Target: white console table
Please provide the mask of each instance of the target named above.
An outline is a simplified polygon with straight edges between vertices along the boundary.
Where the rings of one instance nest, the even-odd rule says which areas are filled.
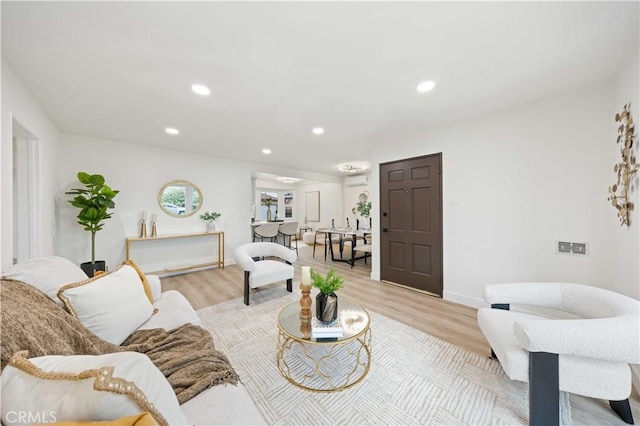
[[[224,269],[224,232],[220,231],[215,232],[201,233],[181,234],[165,235],[161,236],[144,238],[138,237],[126,237],[126,259],[130,261],[130,245],[133,243],[142,243],[152,241],[158,241],[175,239],[196,238],[203,238],[208,237],[214,239],[214,243],[217,243],[218,252],[217,253],[217,260],[214,258],[213,262],[208,262],[199,264],[173,268],[168,268],[161,271],[156,271],[152,273],[156,274],[169,273],[186,270],[194,269],[211,266],[217,266],[220,268]]]

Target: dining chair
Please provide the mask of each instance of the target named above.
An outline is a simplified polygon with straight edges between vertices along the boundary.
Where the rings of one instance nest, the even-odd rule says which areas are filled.
[[[287,222],[280,224],[278,231],[283,237],[283,245],[293,250],[292,246],[291,248],[292,238],[297,235],[298,227],[298,221],[294,222]],[[298,249],[297,238],[294,238],[296,254],[298,254]],[[288,245],[287,242],[287,237],[288,239]]]
[[[327,229],[327,226],[322,225],[318,225],[314,234],[314,237],[312,242],[313,246],[313,252],[312,257],[316,258],[315,255],[316,245],[320,244],[324,246],[324,257],[325,263],[327,259],[328,245],[328,234],[322,229]],[[339,243],[339,237],[336,235],[332,235],[332,243]]]
[[[257,238],[260,238],[260,241],[267,239],[271,242],[275,242],[278,234],[279,227],[279,223],[268,223],[257,226],[254,230],[254,234],[253,241],[255,242]]]

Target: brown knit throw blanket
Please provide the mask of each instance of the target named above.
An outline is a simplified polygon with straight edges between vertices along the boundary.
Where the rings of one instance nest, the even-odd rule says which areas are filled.
[[[29,357],[49,355],[97,355],[125,351],[133,351],[146,354],[165,376],[173,388],[181,405],[199,393],[215,385],[226,383],[237,384],[238,377],[225,355],[215,349],[211,334],[203,328],[189,324],[170,331],[159,329],[135,331],[121,346],[114,345],[99,338],[81,324],[79,320],[72,316],[35,287],[18,281],[2,280],[0,285],[1,339],[1,369],[3,370],[13,354],[21,350],[29,350]]]

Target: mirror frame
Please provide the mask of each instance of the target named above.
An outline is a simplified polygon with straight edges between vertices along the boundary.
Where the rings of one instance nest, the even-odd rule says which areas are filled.
[[[162,186],[158,193],[158,204],[161,210],[168,215],[172,217],[179,218],[184,218],[189,217],[195,214],[202,208],[203,202],[203,194],[199,187],[193,183],[189,181],[185,180],[174,180],[169,182],[168,182]],[[162,199],[164,191],[171,186],[191,186],[198,192],[199,196],[199,204],[195,209],[188,213],[182,214],[182,215],[169,212],[164,208]]]

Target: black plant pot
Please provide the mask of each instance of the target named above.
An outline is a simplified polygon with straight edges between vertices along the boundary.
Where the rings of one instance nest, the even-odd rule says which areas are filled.
[[[85,273],[90,278],[94,276],[96,271],[106,271],[106,261],[95,261],[94,265],[90,262],[86,262],[81,264],[80,266],[81,268]]]
[[[330,322],[336,320],[338,312],[338,299],[336,293],[326,294],[319,293],[316,297],[316,316],[318,320],[325,322]]]

